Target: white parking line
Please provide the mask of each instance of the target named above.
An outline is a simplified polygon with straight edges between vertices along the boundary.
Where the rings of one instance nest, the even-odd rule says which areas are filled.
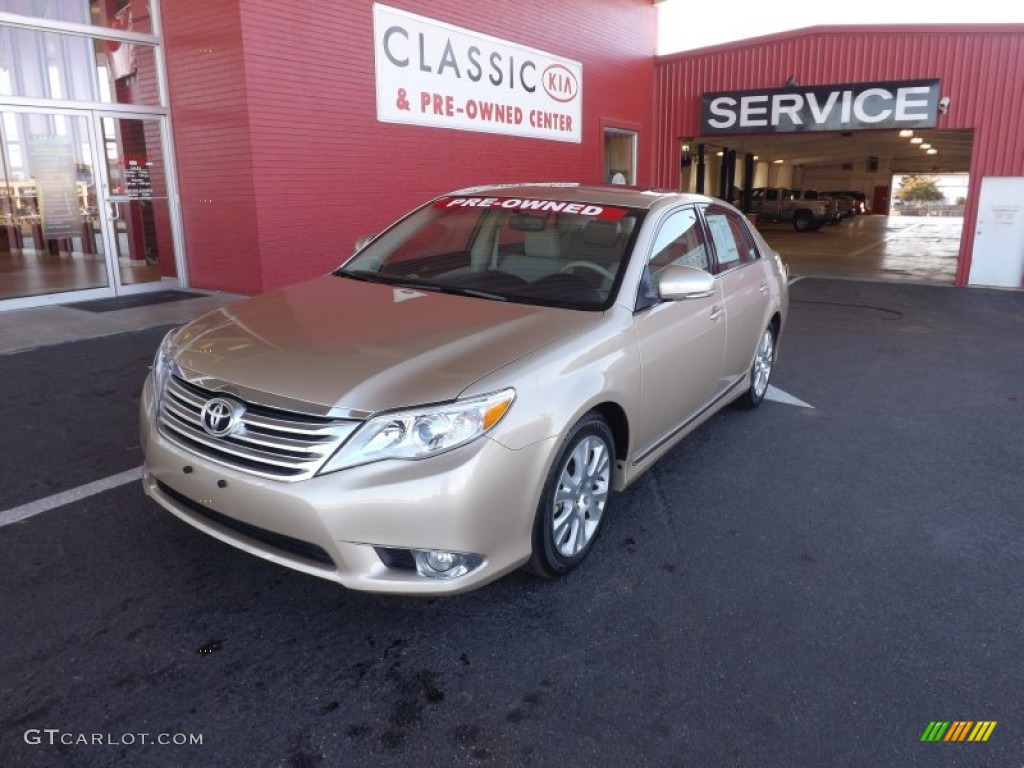
[[[142,479],[142,467],[140,466],[97,481],[4,511],[0,513],[0,527],[29,518],[46,511],[75,502],[106,491]]]
[[[814,409],[814,406],[807,403],[784,391],[777,388],[772,385],[769,385],[764,396],[765,399],[776,402],[805,408]]]
[[[0,527],[24,520],[39,514],[92,496],[141,479],[143,467],[139,466],[135,468],[29,503],[0,512]],[[812,406],[773,386],[769,386],[764,398],[776,402],[814,409]]]

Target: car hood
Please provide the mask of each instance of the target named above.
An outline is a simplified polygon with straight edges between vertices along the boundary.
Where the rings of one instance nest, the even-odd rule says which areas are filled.
[[[414,290],[334,276],[326,276],[238,302],[198,318],[181,329],[174,337],[169,350],[176,363],[191,372],[282,398],[291,398],[323,406],[370,412],[453,399],[479,378],[594,321],[593,313]]]

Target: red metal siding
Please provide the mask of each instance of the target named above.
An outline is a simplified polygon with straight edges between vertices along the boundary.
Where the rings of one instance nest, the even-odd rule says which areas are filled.
[[[231,3],[177,2],[166,5],[162,16],[176,158],[190,283],[198,287],[250,293],[259,291],[261,278],[256,203],[252,178],[248,107],[244,85],[245,77],[240,21],[237,5]],[[246,254],[244,262],[237,254]]]
[[[966,26],[937,26],[816,28],[658,58],[655,74],[657,120],[655,184],[674,187],[676,181],[679,137],[699,135],[700,100],[702,92],[780,87],[790,74],[803,85],[817,85],[940,77],[943,95],[951,97],[949,115],[939,117],[938,129],[974,129],[971,174],[975,193],[983,176],[1024,176],[1024,29],[1024,25],[970,25]],[[977,215],[977,193],[968,198],[956,283],[966,284]]]
[[[653,72],[657,14],[650,0],[568,0],[555,4],[534,0],[516,4],[410,0],[387,3],[404,10],[579,61],[583,64],[583,142],[578,144],[376,122],[372,4],[361,2],[283,4],[269,0],[234,0],[224,3],[177,0],[164,6],[170,94],[192,285],[251,293],[325,272],[346,256],[357,238],[383,228],[411,206],[451,188],[477,183],[534,180],[600,181],[602,175],[603,123],[640,125],[638,182],[652,182]]]

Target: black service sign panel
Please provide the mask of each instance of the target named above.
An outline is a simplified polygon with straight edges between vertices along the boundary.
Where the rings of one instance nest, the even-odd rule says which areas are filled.
[[[940,96],[940,81],[936,79],[906,81],[861,83],[704,93],[702,97],[701,124],[702,135],[757,133],[782,133],[812,131],[845,131],[890,128],[933,128],[937,124]]]

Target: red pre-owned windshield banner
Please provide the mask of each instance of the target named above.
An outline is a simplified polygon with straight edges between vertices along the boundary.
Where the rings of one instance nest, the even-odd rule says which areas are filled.
[[[493,208],[540,213],[561,213],[588,216],[604,220],[617,221],[627,214],[627,209],[579,202],[497,197],[448,197],[439,199],[434,206],[445,209],[474,208],[478,209]]]

